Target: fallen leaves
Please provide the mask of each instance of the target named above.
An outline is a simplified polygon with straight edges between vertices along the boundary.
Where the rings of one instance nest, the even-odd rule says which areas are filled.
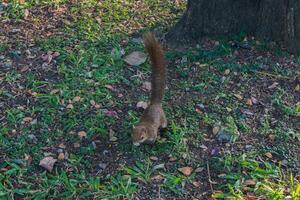
[[[146,109],[148,105],[147,103],[143,101],[139,101],[136,106],[137,108],[141,108]]]
[[[128,64],[132,66],[138,66],[142,64],[146,61],[147,57],[145,53],[139,51],[135,51],[130,54],[126,56],[125,55],[124,61]]]
[[[152,90],[151,89],[151,82],[147,81],[145,81],[142,86],[142,88],[148,91]]]
[[[58,160],[64,160],[65,158],[65,157],[64,153],[59,153],[58,158]]]
[[[272,85],[268,86],[268,89],[272,89],[276,88],[279,84],[278,82],[274,82]]]
[[[87,137],[87,133],[84,131],[79,131],[78,134],[79,138],[82,139],[86,138]]]
[[[193,169],[190,167],[181,167],[183,168],[178,168],[178,171],[182,173],[183,175],[188,176],[192,173]]]
[[[244,98],[239,94],[234,94],[234,95],[238,100],[242,100]]]
[[[266,152],[268,153],[265,153],[265,156],[270,159],[274,158],[273,157],[273,156],[270,152]]]
[[[48,171],[51,172],[53,169],[55,162],[56,164],[57,159],[55,159],[51,156],[47,156],[49,157],[45,157],[40,161],[39,166],[43,167],[44,168]]]

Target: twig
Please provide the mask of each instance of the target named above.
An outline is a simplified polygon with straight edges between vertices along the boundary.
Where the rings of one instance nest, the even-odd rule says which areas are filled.
[[[211,177],[210,173],[210,169],[209,166],[208,161],[206,161],[207,167],[208,179],[209,177],[208,181],[209,179],[210,189],[211,187],[211,192],[214,193],[214,189],[213,189]]]

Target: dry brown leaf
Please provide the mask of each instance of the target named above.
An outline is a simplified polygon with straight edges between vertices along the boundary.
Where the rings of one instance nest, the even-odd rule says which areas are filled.
[[[152,177],[151,178],[152,181],[156,181],[159,182],[163,180],[165,178],[159,174],[157,175],[155,175]]]
[[[51,172],[53,169],[55,162],[56,164],[57,159],[52,158],[54,157],[49,156],[48,157],[44,157],[40,162],[39,165],[44,168],[48,171]]]
[[[201,184],[199,183],[201,182],[195,181],[194,180],[193,185],[197,188],[199,188]]]
[[[178,171],[182,173],[183,175],[188,176],[192,173],[193,169],[190,167],[181,167],[183,168],[179,168]]]
[[[78,102],[82,99],[81,98],[80,96],[76,96],[73,98],[73,102]]]
[[[25,117],[24,119],[23,117],[23,122],[25,123],[29,123],[34,119],[30,117]]]
[[[69,109],[73,109],[74,108],[73,104],[68,104],[66,108]]]
[[[252,99],[247,99],[246,101],[246,105],[251,106],[253,105]]]
[[[273,158],[272,154],[269,152],[268,152],[264,154],[266,155],[265,156],[271,159]]]
[[[81,139],[82,139],[87,137],[87,133],[84,131],[80,131],[79,130],[78,135],[80,138]]]
[[[239,94],[234,94],[234,95],[238,100],[242,100],[244,98]]]
[[[256,181],[254,180],[248,179],[250,180],[246,180],[244,183],[245,186],[255,186],[256,185]]]
[[[32,161],[32,157],[30,155],[26,154],[25,153],[25,157],[24,160],[27,161],[27,162],[29,165]]]
[[[159,160],[158,159],[158,157],[154,156],[150,156],[150,160],[155,161]]]
[[[65,149],[66,147],[64,143],[61,143],[57,146],[60,148]]]
[[[58,160],[64,160],[65,158],[65,157],[64,153],[59,153],[58,158]]]
[[[227,69],[224,71],[224,75],[229,75],[230,71],[231,70]]]

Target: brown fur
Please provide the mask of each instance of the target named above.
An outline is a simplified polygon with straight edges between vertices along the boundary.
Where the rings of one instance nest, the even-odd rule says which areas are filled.
[[[167,126],[167,122],[165,114],[162,107],[162,102],[164,94],[165,87],[166,81],[166,65],[161,45],[156,41],[155,36],[151,33],[146,33],[143,37],[144,44],[146,49],[149,54],[152,66],[151,89],[151,93],[150,104],[145,110],[141,118],[139,123],[133,128],[132,138],[134,145],[138,146],[143,143],[154,143],[158,136],[158,132],[160,127],[164,128]]]

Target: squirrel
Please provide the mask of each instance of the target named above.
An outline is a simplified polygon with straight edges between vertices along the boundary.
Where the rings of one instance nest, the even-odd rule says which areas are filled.
[[[150,103],[148,107],[144,111],[140,119],[140,121],[137,125],[133,127],[132,139],[135,146],[139,146],[141,144],[153,144],[156,140],[158,136],[159,132],[159,128],[167,128],[167,120],[164,112],[162,106],[162,102],[164,94],[166,83],[166,64],[161,45],[157,41],[153,33],[149,32],[143,35],[143,40],[146,50],[149,54],[152,68],[151,83],[151,92]]]

